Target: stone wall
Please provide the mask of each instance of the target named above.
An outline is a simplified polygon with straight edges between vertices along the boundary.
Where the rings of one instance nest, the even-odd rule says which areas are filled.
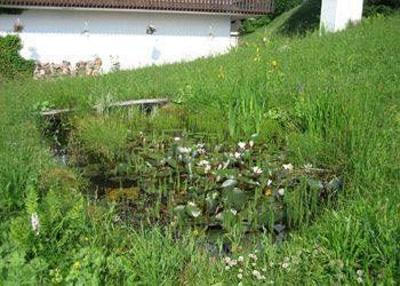
[[[96,58],[91,61],[81,61],[75,64],[75,66],[71,65],[71,63],[67,61],[63,61],[61,64],[51,63],[43,63],[37,62],[34,72],[34,79],[42,79],[58,77],[65,76],[80,76],[84,75],[89,76],[95,76],[99,75],[102,71],[102,66],[103,64],[101,58]]]

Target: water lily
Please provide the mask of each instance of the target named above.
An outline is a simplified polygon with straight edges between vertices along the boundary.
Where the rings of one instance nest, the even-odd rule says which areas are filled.
[[[284,196],[285,192],[285,189],[281,188],[278,190],[278,194],[281,196]]]
[[[283,168],[286,170],[290,171],[293,170],[294,167],[293,166],[290,162],[289,164],[283,164]]]
[[[239,142],[238,145],[240,149],[245,150],[246,148],[246,143],[244,142]]]
[[[252,168],[253,174],[256,175],[260,175],[264,172],[263,171],[260,167],[256,166]]]
[[[191,149],[187,147],[183,147],[179,146],[177,149],[178,153],[183,154],[189,154],[191,151]]]
[[[198,166],[203,167],[210,165],[210,162],[206,160],[201,160],[198,164]]]
[[[31,220],[32,230],[36,233],[34,234],[39,235],[40,229],[40,225],[41,227],[39,217],[37,213],[33,213],[31,216]]]

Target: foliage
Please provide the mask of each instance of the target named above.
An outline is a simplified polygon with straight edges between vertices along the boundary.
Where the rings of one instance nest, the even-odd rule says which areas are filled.
[[[19,52],[22,48],[22,44],[20,39],[18,36],[8,35],[0,38],[0,79],[8,79],[23,75],[31,75],[33,71],[34,65],[33,61],[26,60],[20,56]]]
[[[400,16],[371,17],[341,33],[320,36],[316,33],[294,38],[261,31],[245,37],[242,46],[227,55],[193,62],[114,73],[97,78],[79,78],[50,81],[13,81],[2,84],[0,91],[0,216],[0,284],[91,284],[206,285],[259,284],[372,284],[393,285],[400,280],[398,243],[400,234],[398,209],[400,198],[399,155],[399,91],[398,78],[400,62],[399,38]],[[287,179],[293,179],[293,186],[283,192],[273,184],[272,194],[289,219],[274,225],[274,230],[243,233],[234,220],[227,216],[223,235],[192,227],[179,231],[174,223],[146,227],[148,215],[158,214],[159,218],[169,218],[169,213],[160,212],[167,196],[183,188],[191,201],[171,202],[187,220],[202,219],[208,193],[213,198],[204,169],[203,160],[219,162],[226,153],[235,153],[239,141],[249,145],[253,133],[260,134],[250,158],[230,170],[245,177],[258,166],[264,171],[259,177],[262,184],[268,178],[271,165],[274,183],[280,184]],[[107,190],[109,201],[103,198],[101,189],[91,189],[90,177],[82,171],[91,162],[101,163],[104,171],[129,172],[143,181],[160,173],[159,168],[175,171],[171,166],[155,167],[155,162],[182,148],[192,148],[204,140],[207,158],[194,158],[193,171],[203,183],[191,193],[186,162],[176,162],[183,179],[178,189],[176,173],[164,178],[167,188],[158,180],[153,181],[156,187],[126,188],[118,183]],[[68,168],[56,161],[36,121],[38,103],[59,108],[80,106],[65,125],[72,126],[67,141],[72,167]],[[158,110],[146,117],[135,110],[112,112],[99,109],[100,114],[88,114],[90,105],[110,96],[114,100],[170,96],[176,104]],[[337,175],[343,175],[344,188],[332,204],[321,206],[320,180],[326,188],[333,177],[295,175],[308,163]],[[233,189],[221,204],[240,204],[243,193],[234,188],[240,184],[225,176],[219,186]],[[123,203],[134,204],[145,194],[151,198],[148,205],[120,214]],[[277,234],[284,226],[291,230],[278,239]],[[295,173],[279,175],[284,170],[283,163]],[[257,194],[256,188],[240,188],[252,195]],[[143,221],[128,221],[142,213]],[[218,144],[224,145],[225,151],[213,151]],[[211,175],[219,167],[211,163]],[[174,138],[179,136],[184,139],[177,144]]]

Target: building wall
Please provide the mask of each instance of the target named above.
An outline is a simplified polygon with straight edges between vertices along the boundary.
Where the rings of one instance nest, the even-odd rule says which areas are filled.
[[[322,0],[321,15],[321,24],[327,31],[334,32],[339,31],[345,29],[350,22],[355,23],[359,22],[362,17],[363,4],[363,0]]]
[[[114,62],[119,62],[122,69],[126,69],[158,64],[186,61],[226,52],[231,47],[235,45],[237,40],[230,37],[231,24],[229,16],[220,15],[162,13],[149,12],[74,10],[38,9],[25,10],[21,15],[12,15],[4,14],[0,15],[0,35],[13,32],[14,24],[18,21],[24,26],[23,31],[19,34],[23,42],[24,47],[21,53],[26,58],[37,60],[43,63],[49,62],[60,63],[65,59],[73,64],[81,60],[85,61],[92,60],[96,57],[100,57],[103,62],[103,70],[108,71]],[[157,29],[155,33],[150,35],[145,32],[149,24]]]

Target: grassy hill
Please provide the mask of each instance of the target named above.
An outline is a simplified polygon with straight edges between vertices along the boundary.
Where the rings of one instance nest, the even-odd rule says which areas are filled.
[[[4,82],[0,89],[1,122],[0,143],[0,216],[0,281],[5,284],[104,284],[115,284],[174,285],[179,284],[200,285],[263,284],[395,284],[400,278],[399,174],[400,88],[400,16],[367,18],[362,24],[340,33],[320,36],[317,31],[301,37],[277,33],[289,25],[290,14],[285,14],[268,28],[243,38],[240,46],[227,55],[185,63],[114,73],[95,78],[79,78],[38,81],[31,80]],[[219,167],[212,165],[211,173],[195,172],[196,183],[189,178],[188,163],[168,162],[168,177],[162,181],[154,176],[155,162],[182,144],[192,147],[203,141],[209,150],[222,143],[224,152],[210,151],[207,160],[212,162],[238,150],[237,142],[249,144],[253,139],[256,145],[250,159],[245,158],[222,176],[251,177],[264,187],[251,187],[244,192],[252,197],[245,207],[239,206],[239,215],[223,220],[223,231],[217,239],[217,251],[209,251],[209,233],[199,226],[207,207],[205,201],[221,185],[216,178]],[[148,186],[143,195],[138,189],[124,189],[123,195],[112,189],[107,194],[111,201],[100,199],[90,186],[89,165],[105,175],[110,171],[141,177],[140,185]],[[89,106],[118,100],[169,96],[174,103],[149,117],[136,110],[94,113],[89,112]],[[65,166],[58,162],[51,150],[55,133],[45,134],[51,128],[38,116],[37,111],[49,107],[72,107],[80,109],[63,120],[54,131],[69,131],[68,136],[56,138],[70,156],[70,163]],[[311,163],[315,170],[327,170],[329,179],[340,178],[344,186],[327,195],[310,186],[311,179],[329,187],[323,176],[306,173]],[[243,199],[228,197],[219,202],[224,210],[234,209]],[[259,206],[273,217],[272,225],[257,222]],[[180,229],[175,208],[185,204],[185,221],[191,222]],[[259,177],[247,174],[252,166],[260,166],[264,172]],[[240,227],[244,221],[262,230],[251,233]],[[163,209],[164,198],[172,196],[171,209]],[[288,231],[276,231],[276,220],[284,224]],[[115,196],[123,196],[123,203],[115,205]],[[184,143],[173,142],[178,135]],[[189,197],[191,202],[175,202]],[[147,222],[139,228],[135,221]],[[272,188],[266,181],[272,177]],[[224,260],[225,255],[236,261]]]

